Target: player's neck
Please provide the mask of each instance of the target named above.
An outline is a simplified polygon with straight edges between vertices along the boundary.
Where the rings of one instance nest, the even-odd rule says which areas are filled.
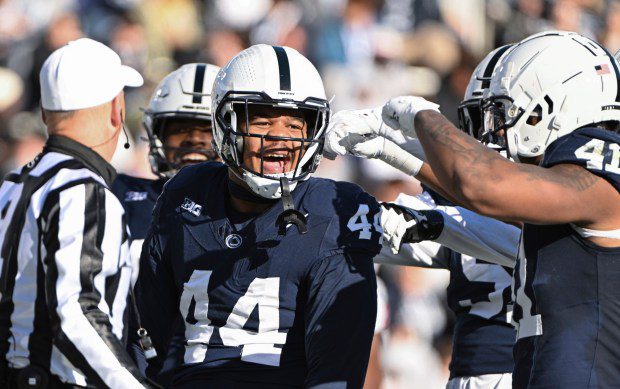
[[[238,177],[231,173],[229,175],[229,180],[232,181],[229,185],[230,203],[234,210],[241,213],[249,213],[258,214],[262,213],[268,209],[273,205],[274,201],[262,198],[252,193],[245,183],[241,181]]]
[[[231,195],[230,202],[232,206],[237,212],[244,213],[249,213],[258,214],[262,213],[272,206],[269,204],[261,204],[255,203],[237,198]]]

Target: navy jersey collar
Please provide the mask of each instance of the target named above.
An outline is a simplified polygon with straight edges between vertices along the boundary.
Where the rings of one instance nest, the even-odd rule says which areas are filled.
[[[279,240],[280,238],[277,232],[276,218],[283,209],[281,199],[277,199],[273,201],[273,205],[260,214],[252,215],[245,215],[235,210],[231,215],[230,206],[226,205],[226,197],[230,195],[228,182],[230,179],[226,171],[219,184],[210,185],[210,194],[207,201],[208,212],[209,216],[213,221],[212,225],[213,231],[220,239],[225,239],[226,235],[233,232],[244,234],[250,231],[254,231],[258,239],[269,237]],[[304,195],[307,188],[308,181],[301,181],[291,193],[296,208],[300,207],[301,199]],[[235,225],[235,219],[243,218],[245,216],[249,218],[243,223]],[[240,231],[235,227],[242,227]]]
[[[65,136],[54,135],[50,135],[45,145],[44,152],[57,152],[69,155],[80,161],[88,168],[102,177],[108,186],[110,186],[116,177],[116,170],[102,157],[98,153],[86,146]]]

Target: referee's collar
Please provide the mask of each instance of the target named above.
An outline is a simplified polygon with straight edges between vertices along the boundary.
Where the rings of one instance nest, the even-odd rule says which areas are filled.
[[[86,167],[98,174],[104,179],[108,186],[110,186],[116,177],[116,171],[113,166],[108,163],[104,158],[90,148],[82,144],[67,137],[58,135],[50,135],[46,143],[45,151],[52,152],[58,152],[69,155],[75,158],[86,165]]]

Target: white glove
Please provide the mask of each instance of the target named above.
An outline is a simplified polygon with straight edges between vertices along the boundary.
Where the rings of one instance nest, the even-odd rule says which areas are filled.
[[[367,141],[376,137],[383,137],[388,139],[403,149],[423,161],[427,160],[418,139],[407,137],[400,131],[395,130],[384,123],[381,117],[381,113],[382,107],[373,109],[361,110],[350,110],[340,111],[331,118],[329,126],[326,132],[325,141],[324,156],[330,159],[334,159],[339,155],[344,155],[348,152],[352,151],[353,146],[361,142]],[[357,155],[369,158],[378,158],[379,154],[372,156],[362,153]],[[379,144],[378,140],[375,144]]]
[[[382,107],[382,117],[384,122],[392,128],[401,130],[407,136],[415,137],[414,120],[417,113],[424,110],[431,110],[439,112],[439,105],[428,101],[421,97],[413,96],[400,96],[390,100]]]
[[[350,153],[359,157],[379,159],[408,175],[415,177],[419,172],[423,165],[423,161],[415,156],[404,150],[400,147],[390,140],[382,137],[378,137],[360,142],[352,146]]]
[[[402,243],[415,243],[425,240],[433,240],[437,239],[443,230],[444,222],[442,213],[435,210],[417,210],[393,203],[382,203],[380,221],[383,232],[383,244],[389,247],[394,254],[399,253]]]
[[[389,208],[382,204],[381,209],[380,223],[383,230],[383,245],[389,247],[394,255],[399,253],[402,243],[403,237],[409,228],[415,227],[417,220],[413,219],[406,221],[402,214],[400,214],[393,208],[389,207]]]
[[[343,156],[349,151],[353,145],[365,140],[384,135],[387,127],[382,121],[380,112],[377,108],[375,111],[371,110],[360,110],[356,111],[348,110],[340,111],[333,116],[330,121],[329,126],[326,132],[325,141],[324,156],[330,159],[335,159],[338,155]]]

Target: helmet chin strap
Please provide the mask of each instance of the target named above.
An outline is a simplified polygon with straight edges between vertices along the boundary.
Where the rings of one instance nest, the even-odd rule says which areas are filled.
[[[306,234],[308,230],[307,227],[307,218],[299,211],[295,209],[290,190],[288,178],[284,177],[280,177],[281,197],[284,210],[276,219],[276,223],[278,226],[278,234],[284,236],[286,235],[288,225],[293,224],[301,235]]]

